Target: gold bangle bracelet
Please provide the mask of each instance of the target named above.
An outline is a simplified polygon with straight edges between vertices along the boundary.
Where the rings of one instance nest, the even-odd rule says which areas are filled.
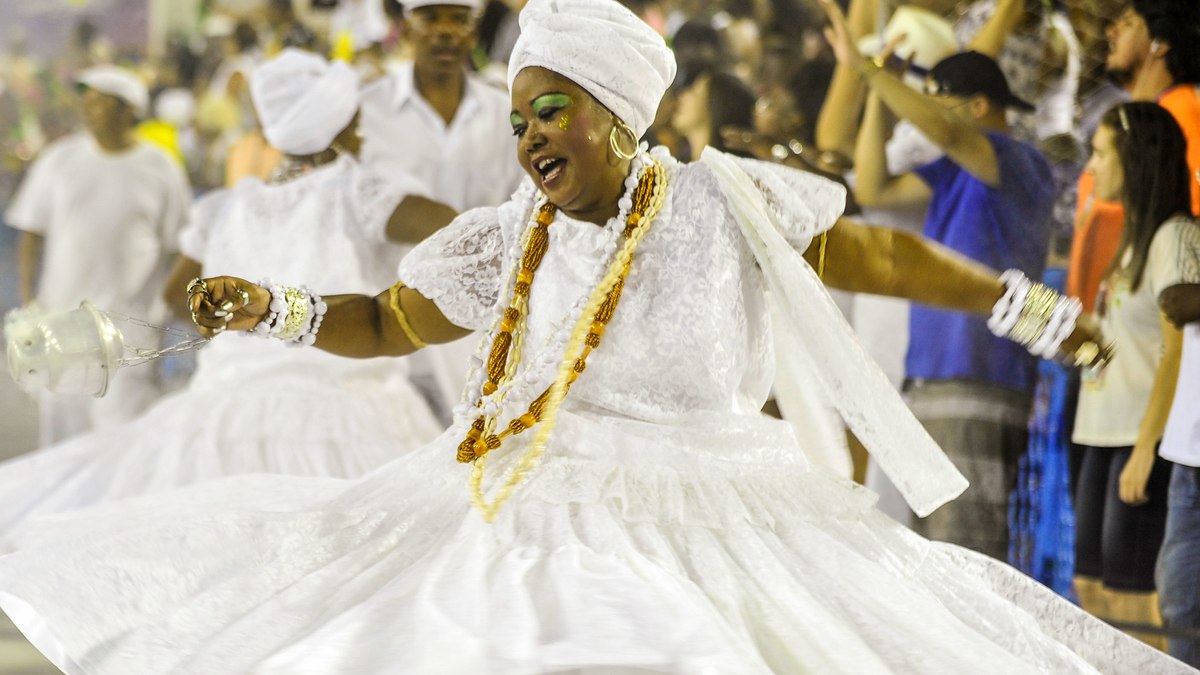
[[[429,345],[419,338],[409,322],[401,306],[400,295],[401,290],[407,288],[401,283],[396,283],[389,290],[389,305],[395,316],[396,320],[406,337],[415,348],[420,349],[427,347]]]

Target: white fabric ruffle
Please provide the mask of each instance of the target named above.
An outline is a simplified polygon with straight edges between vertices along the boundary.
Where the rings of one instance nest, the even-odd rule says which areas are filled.
[[[570,671],[708,673],[1005,673],[1184,672],[1187,667],[1102,624],[1009,567],[960,549],[924,540],[873,509],[874,495],[809,463],[820,450],[797,441],[789,424],[759,414],[774,374],[771,326],[761,269],[715,172],[704,164],[680,166],[665,157],[670,199],[638,249],[617,312],[562,409],[544,456],[490,526],[468,504],[465,484],[471,469],[454,461],[462,427],[356,481],[249,475],[42,521],[19,532],[20,552],[0,558],[0,605],[38,647],[68,673],[522,674]],[[451,315],[482,321],[495,311],[500,285],[484,282],[485,270],[508,270],[532,194],[528,190],[500,209],[468,214],[412,253],[400,276]],[[595,285],[594,271],[610,241],[607,230],[560,215],[550,229],[551,244],[531,288],[524,357],[516,374],[531,397],[545,387],[540,363],[562,354],[551,338]],[[799,243],[834,221],[836,209],[815,203],[812,218],[772,223],[776,237]],[[492,495],[533,435],[523,433],[490,454],[484,488]],[[823,331],[820,290],[808,330]],[[895,420],[866,421],[882,435]],[[529,404],[517,397],[503,419]]]
[[[469,510],[461,494],[465,470],[452,459],[458,436],[448,433],[431,445],[355,483],[254,475],[133,502],[116,511],[110,505],[83,518],[50,520],[29,540],[30,551],[0,558],[0,606],[67,672],[278,673],[548,673],[601,666],[679,673],[1073,672],[1186,672],[1186,667],[1108,628],[1013,569],[956,547],[926,542],[873,509],[871,493],[816,469],[789,450],[790,429],[778,421],[689,418],[668,426],[565,412],[545,463],[529,477],[493,526]],[[745,452],[729,447],[733,435],[744,441]],[[506,462],[496,461],[491,475],[498,481]]]

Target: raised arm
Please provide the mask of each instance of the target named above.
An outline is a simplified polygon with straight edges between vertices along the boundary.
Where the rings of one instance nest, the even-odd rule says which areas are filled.
[[[406,355],[426,345],[449,342],[469,334],[469,330],[455,325],[446,318],[433,302],[414,290],[398,285],[375,296],[355,295],[329,296],[322,298],[327,307],[313,346],[328,352],[352,358]],[[271,292],[267,289],[235,277],[216,277],[192,283],[189,295],[194,320],[203,335],[212,336],[227,330],[251,330],[270,315]]]
[[[826,33],[839,63],[858,71],[870,89],[896,116],[909,121],[944,152],[953,161],[981,181],[992,187],[999,186],[999,168],[994,149],[984,132],[932,98],[910,88],[896,75],[864,58],[854,45],[841,10],[830,0],[820,0],[832,22]],[[983,97],[972,97],[966,105],[989,105]]]
[[[815,142],[820,151],[831,151],[846,157],[853,156],[856,132],[866,90],[857,73],[850,67],[839,62],[835,69],[815,126]],[[873,30],[878,10],[878,0],[851,0],[848,8],[847,27],[855,42]]]
[[[855,198],[859,205],[870,208],[897,208],[926,205],[931,197],[931,190],[916,174],[908,173],[897,176],[891,174],[887,165],[886,144],[894,122],[877,94],[872,93],[869,97],[855,149]]]
[[[966,46],[967,50],[976,51],[997,59],[1009,34],[1018,26],[1025,13],[1025,0],[997,0],[993,13]]]
[[[988,313],[1006,289],[995,271],[944,246],[907,231],[868,226],[843,218],[827,234],[823,280],[829,286],[847,291],[905,298],[928,305],[975,313]],[[819,264],[820,246],[810,246],[804,255],[815,269]]]
[[[853,292],[899,297],[941,308],[979,314],[994,313],[998,302],[1006,295],[1007,286],[995,271],[935,242],[905,231],[867,226],[842,218],[826,234],[825,246],[813,245],[803,254],[811,266],[823,270],[823,280],[828,286]],[[1081,359],[1080,365],[1088,365],[1108,359],[1108,351],[1099,347],[1098,331],[1091,321],[1081,316],[1074,323],[1074,328],[1062,341],[1056,355]],[[1027,337],[1023,344],[1036,342],[1040,334]],[[1081,349],[1089,342],[1094,350]]]

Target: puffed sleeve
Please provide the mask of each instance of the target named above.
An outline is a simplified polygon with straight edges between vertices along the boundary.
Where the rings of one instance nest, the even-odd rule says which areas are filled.
[[[400,263],[398,276],[403,283],[434,302],[445,316],[456,325],[473,330],[481,330],[490,326],[494,308],[500,298],[502,276],[507,269],[506,252],[511,245],[505,232],[504,223],[518,211],[511,202],[498,207],[478,208],[462,213],[447,226],[418,245]]]
[[[832,227],[845,210],[846,192],[844,186],[820,176],[772,163],[730,156],[733,161],[749,176],[760,193],[789,245],[797,251],[805,251],[813,239]]]

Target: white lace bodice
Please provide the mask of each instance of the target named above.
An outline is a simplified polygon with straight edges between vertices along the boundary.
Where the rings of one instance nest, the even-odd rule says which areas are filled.
[[[248,177],[232,189],[203,197],[193,207],[190,221],[180,238],[181,252],[201,263],[203,275],[225,274],[255,281],[265,278],[284,284],[305,284],[323,294],[360,293],[373,295],[393,283],[395,266],[409,247],[384,242],[386,221],[407,190],[407,185],[366,167],[346,155],[334,162],[283,184],[273,185]],[[394,360],[385,367],[368,361],[356,362],[313,350],[295,349],[281,343],[230,334],[220,336],[199,352],[196,383],[219,385],[246,380],[248,373],[284,372],[315,368],[344,375],[355,372],[381,376],[405,372],[405,363]]]
[[[587,370],[570,392],[566,405],[598,407],[604,411],[647,421],[667,422],[688,412],[757,413],[768,395],[775,366],[761,278],[713,175],[703,164],[680,165],[668,160],[668,201],[639,246],[618,308],[598,350],[589,358]],[[534,194],[528,180],[511,200],[498,208],[472,210],[416,250],[401,264],[400,279],[436,302],[452,321],[477,330],[491,328],[498,299],[504,296],[512,246],[525,229]],[[572,219],[560,212],[550,228],[550,246],[532,286],[526,347],[518,376],[534,371],[539,358],[559,361],[561,345],[551,339],[563,323],[575,321],[574,304],[591,293],[597,282],[597,262],[607,261],[618,241],[612,230]],[[505,416],[522,413],[529,397],[507,410]],[[536,395],[549,383],[548,376],[529,389]]]

